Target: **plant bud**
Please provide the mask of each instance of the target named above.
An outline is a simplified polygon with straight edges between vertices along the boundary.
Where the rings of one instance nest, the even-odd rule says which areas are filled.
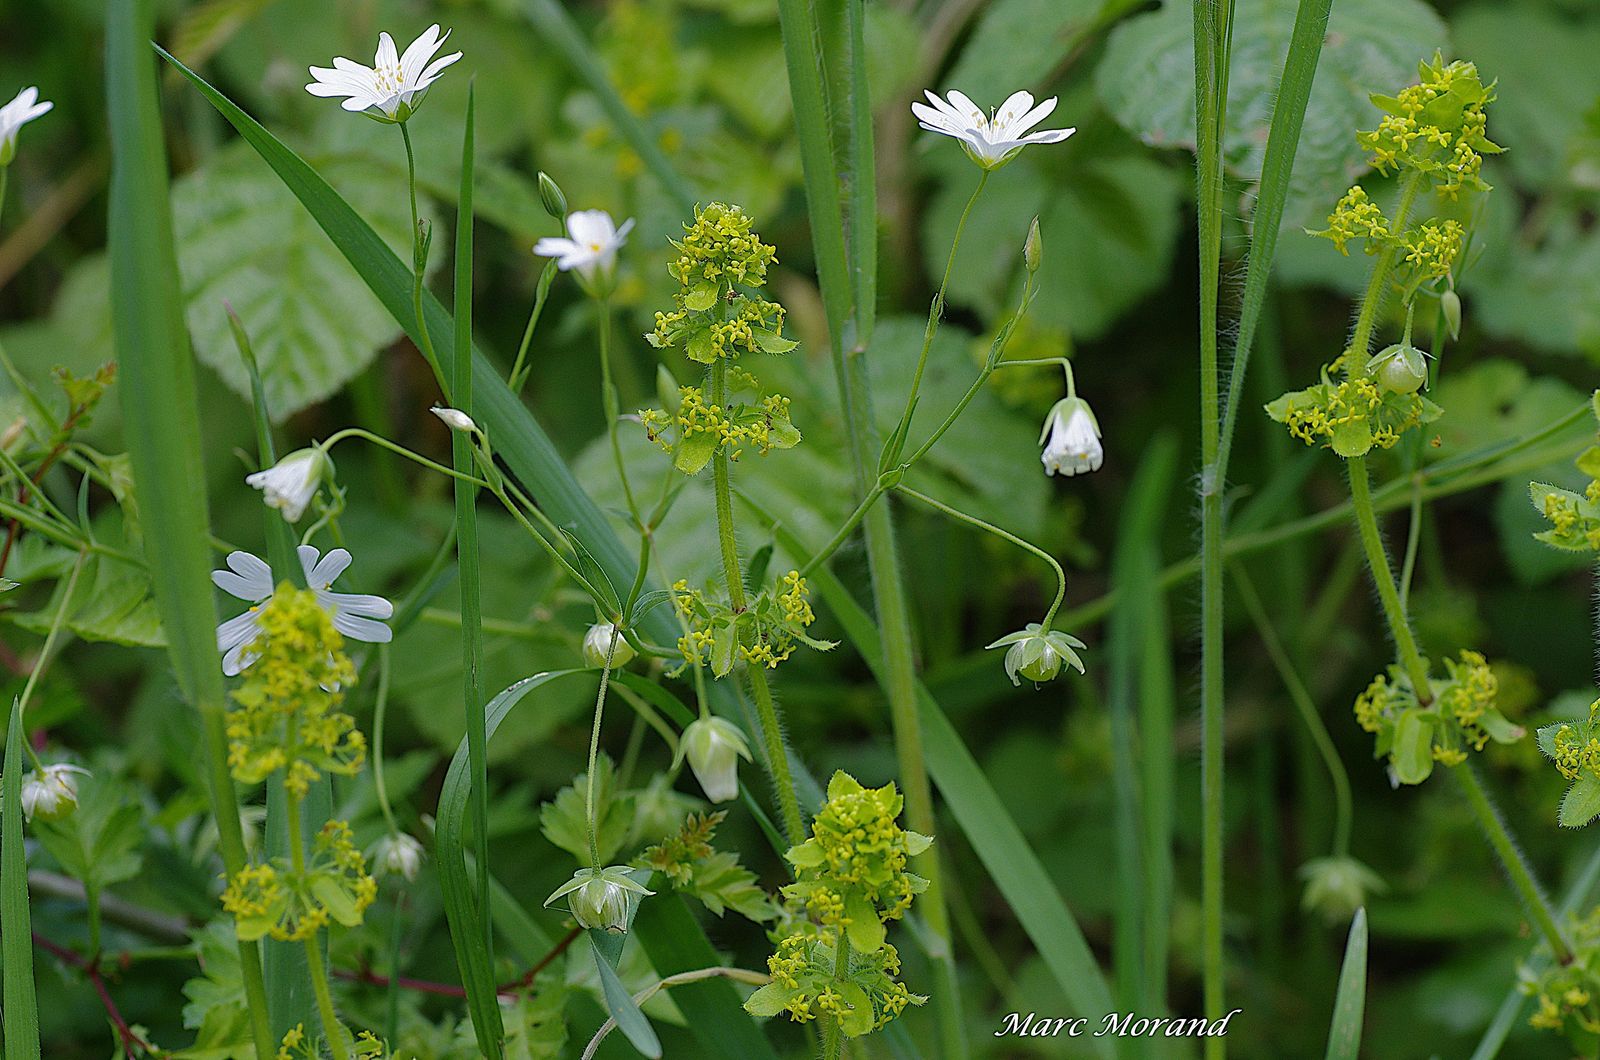
[[[1383,350],[1375,360],[1379,382],[1386,389],[1397,394],[1413,394],[1427,381],[1427,368],[1421,352],[1411,345],[1397,344]]]
[[[469,433],[477,431],[477,425],[466,413],[454,408],[439,406],[434,406],[430,410],[452,430]]]
[[[553,179],[546,172],[540,171],[538,175],[539,190],[543,206],[547,213],[554,219],[564,222],[568,212],[566,196]]]
[[[1452,288],[1444,292],[1440,297],[1440,305],[1451,339],[1455,341],[1459,339],[1462,320],[1462,307],[1460,298]]]
[[[751,756],[744,734],[730,722],[716,717],[705,717],[695,721],[685,730],[682,739],[683,751],[708,800],[714,803],[731,801],[738,796],[738,757],[750,760]]]
[[[636,651],[622,636],[612,623],[598,623],[590,627],[583,639],[582,652],[585,663],[590,667],[606,667],[608,652],[610,656],[610,664],[613,669],[623,667],[637,655]],[[616,643],[612,647],[613,637]]]
[[[397,875],[409,882],[414,881],[420,869],[423,858],[422,844],[412,836],[404,834],[382,836],[368,852],[368,860],[372,864],[375,875]]]
[[[1042,262],[1042,241],[1038,216],[1036,215],[1031,221],[1027,236],[1025,241],[1023,255],[1025,267],[1031,273],[1036,273]]]
[[[559,898],[567,897],[569,910],[580,925],[587,929],[597,929],[619,934],[627,931],[638,899],[654,894],[635,881],[626,866],[611,866],[602,870],[580,869],[568,882],[551,894],[544,904],[547,908]]]
[[[78,806],[77,775],[88,775],[88,771],[80,767],[67,764],[46,765],[42,770],[25,774],[21,786],[21,802],[25,818],[30,822],[36,819],[51,821],[61,820],[71,815]]]

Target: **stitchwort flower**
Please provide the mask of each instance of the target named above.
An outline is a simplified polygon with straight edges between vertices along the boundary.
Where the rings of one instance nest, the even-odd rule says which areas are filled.
[[[59,820],[70,816],[77,806],[78,796],[77,777],[89,775],[89,771],[79,766],[62,763],[47,765],[38,770],[24,775],[21,786],[21,802],[25,818],[31,822],[36,818],[47,821]]]
[[[1007,675],[1015,685],[1020,686],[1022,677],[1038,684],[1053,680],[1059,673],[1064,662],[1083,674],[1086,669],[1076,650],[1087,647],[1082,641],[1061,631],[1046,629],[1038,623],[1030,623],[1024,629],[1005,636],[988,645],[987,649],[1007,647],[1004,663]]]
[[[8,166],[15,157],[19,130],[26,124],[50,111],[53,107],[53,102],[40,100],[37,87],[23,88],[11,101],[0,107],[0,167]]]
[[[971,160],[987,171],[998,169],[1013,159],[1026,145],[1062,142],[1077,131],[1073,128],[1027,132],[1052,113],[1058,98],[1052,97],[1035,106],[1033,96],[1024,90],[1014,93],[994,112],[988,116],[962,92],[951,90],[947,100],[925,90],[929,105],[915,100],[910,106],[923,129],[958,139]]]
[[[1104,455],[1097,419],[1087,402],[1075,396],[1069,396],[1056,403],[1047,416],[1041,431],[1040,442],[1043,447],[1041,459],[1047,474],[1053,477],[1058,472],[1066,476],[1095,471],[1102,466]]]
[[[702,717],[690,724],[684,731],[679,752],[685,755],[708,800],[714,803],[731,801],[738,796],[738,759],[753,760],[744,733],[732,723],[719,717]]]
[[[332,461],[324,450],[315,445],[286,455],[272,467],[246,476],[246,483],[262,492],[266,504],[281,513],[286,521],[292,524],[299,521],[323,482],[331,478],[333,471]]]
[[[379,621],[393,616],[393,604],[376,595],[331,592],[331,584],[349,567],[353,559],[347,549],[335,549],[320,558],[316,547],[302,544],[297,550],[307,585],[323,609],[330,615],[334,628],[344,637],[370,643],[388,643],[393,632]],[[212,572],[213,584],[229,594],[255,606],[270,598],[274,592],[273,575],[269,564],[248,552],[234,551],[226,559],[229,570]],[[259,607],[253,606],[245,612],[218,625],[218,646],[223,655],[223,672],[234,677],[254,662],[258,654],[252,646],[259,631]]]
[[[595,209],[574,212],[566,217],[567,237],[543,237],[532,248],[536,255],[553,258],[562,271],[576,271],[582,283],[592,291],[603,292],[609,289],[613,277],[618,250],[626,243],[626,238],[635,223],[631,217],[618,227],[607,211]]]
[[[580,925],[587,929],[599,929],[618,934],[627,932],[639,899],[655,894],[633,879],[631,868],[624,866],[611,866],[603,869],[581,869],[568,881],[551,894],[543,903],[546,908],[562,897],[567,897],[569,910]]]
[[[422,844],[416,838],[404,833],[394,833],[381,836],[366,853],[375,876],[396,875],[408,882],[414,881],[420,869],[424,856]]]
[[[434,59],[450,32],[440,33],[440,26],[431,25],[401,55],[388,32],[381,33],[373,66],[369,68],[344,57],[335,57],[333,68],[309,67],[314,82],[305,86],[310,94],[322,97],[346,97],[340,105],[347,111],[364,113],[378,121],[392,124],[406,122],[420,104],[427,90],[446,68],[462,57],[461,51]]]
[[[615,669],[624,666],[636,657],[636,651],[620,634],[613,623],[603,622],[592,625],[585,633],[582,644],[582,654],[586,665],[598,668],[606,667],[609,653],[611,667]]]

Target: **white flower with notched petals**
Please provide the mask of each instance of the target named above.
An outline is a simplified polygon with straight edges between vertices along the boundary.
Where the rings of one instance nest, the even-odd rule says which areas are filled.
[[[947,100],[925,90],[929,105],[915,100],[910,106],[923,129],[956,138],[972,160],[986,171],[997,169],[1011,160],[1027,145],[1056,143],[1065,140],[1077,130],[1072,128],[1027,132],[1053,112],[1058,100],[1052,97],[1035,106],[1031,93],[1020,91],[1010,96],[997,111],[987,116],[970,98],[958,91],[949,91]]]
[[[77,776],[88,775],[89,771],[81,767],[68,764],[54,764],[24,775],[21,786],[21,801],[25,818],[30,822],[36,818],[48,821],[58,820],[70,815],[76,808],[78,799]]]
[[[1068,397],[1057,403],[1046,418],[1039,440],[1044,447],[1041,459],[1047,474],[1053,476],[1058,472],[1068,476],[1100,469],[1104,456],[1097,420],[1086,401],[1076,397]]]
[[[266,505],[281,512],[285,520],[290,523],[298,522],[321,485],[331,475],[333,468],[331,460],[322,449],[314,446],[290,453],[278,461],[273,467],[248,475],[245,480],[248,485],[262,491]]]
[[[436,23],[422,34],[400,56],[393,39],[387,32],[381,33],[373,66],[369,68],[344,57],[335,57],[333,69],[309,67],[314,82],[305,86],[308,92],[319,97],[346,97],[340,105],[348,111],[365,113],[377,120],[389,123],[405,123],[420,104],[422,95],[447,67],[461,58],[461,51],[434,59],[450,32],[441,33]]]
[[[21,90],[11,101],[0,107],[0,167],[8,166],[15,157],[18,133],[22,126],[50,111],[54,107],[51,101],[40,101],[37,87],[28,87]]]
[[[402,833],[383,835],[370,849],[367,856],[375,875],[397,875],[409,882],[414,881],[420,869],[424,854],[422,844],[412,836]]]
[[[716,717],[703,717],[692,723],[683,733],[682,749],[707,799],[714,803],[731,801],[738,796],[738,759],[752,760],[744,733],[729,721]]]
[[[576,270],[584,282],[608,281],[614,269],[617,252],[625,243],[635,221],[630,218],[618,228],[609,214],[602,210],[587,210],[571,213],[566,220],[567,237],[542,237],[532,250],[538,256],[554,258],[562,271]]]
[[[392,640],[393,632],[380,621],[393,616],[393,604],[377,595],[335,593],[331,589],[332,582],[350,566],[353,556],[346,550],[338,547],[320,558],[316,547],[302,544],[297,550],[308,588],[312,590],[319,604],[328,612],[336,629],[346,638],[371,643],[385,643]],[[223,653],[223,673],[234,677],[254,662],[257,656],[248,650],[259,634],[258,605],[272,596],[275,588],[270,565],[250,553],[234,551],[225,558],[230,570],[212,571],[212,580],[219,589],[254,606],[217,626],[218,649]]]

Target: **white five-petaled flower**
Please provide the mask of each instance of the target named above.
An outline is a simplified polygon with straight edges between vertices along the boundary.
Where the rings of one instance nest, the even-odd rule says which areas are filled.
[[[262,491],[266,505],[280,511],[288,523],[298,522],[323,481],[329,477],[333,469],[332,461],[320,447],[312,446],[291,453],[283,457],[272,467],[248,475],[245,480],[248,485]]]
[[[1043,425],[1040,441],[1044,446],[1041,459],[1047,474],[1053,476],[1058,472],[1067,476],[1098,470],[1102,465],[1104,454],[1097,420],[1086,401],[1073,396],[1062,399],[1052,408]]]
[[[683,733],[681,747],[707,799],[714,803],[731,801],[738,796],[738,757],[750,762],[751,756],[744,733],[729,721],[716,717],[703,717],[693,722]]]
[[[409,882],[414,881],[420,869],[424,854],[422,844],[412,836],[402,833],[385,835],[375,842],[368,852],[368,859],[377,875],[393,874]]]
[[[346,638],[371,643],[384,643],[392,640],[393,632],[379,620],[391,618],[394,605],[377,595],[335,593],[330,588],[334,580],[350,566],[353,556],[346,550],[338,547],[320,558],[316,547],[302,544],[297,550],[308,588],[312,590],[319,604],[330,614],[334,627]],[[229,570],[212,571],[212,581],[225,592],[252,605],[247,611],[220,624],[217,629],[218,647],[223,654],[223,673],[234,677],[254,662],[256,657],[248,649],[259,633],[258,605],[272,596],[275,587],[270,565],[250,553],[235,550],[226,557]]]
[[[57,820],[71,814],[78,804],[77,775],[88,775],[89,771],[79,766],[67,764],[52,764],[25,775],[21,785],[21,802],[25,818],[30,822],[37,817],[43,820]]]
[[[603,210],[585,210],[572,213],[566,219],[567,237],[545,237],[540,239],[532,250],[538,256],[554,258],[562,271],[576,270],[584,282],[608,281],[614,268],[617,252],[625,243],[635,221],[630,218],[617,228],[610,214]]]
[[[422,95],[447,67],[462,57],[461,51],[434,59],[450,32],[441,33],[436,23],[423,33],[400,56],[393,39],[387,32],[381,32],[373,66],[369,68],[344,57],[335,57],[332,68],[309,67],[314,82],[306,86],[307,92],[320,97],[346,97],[340,106],[349,111],[366,113],[377,120],[389,123],[406,122],[420,103]]]
[[[37,87],[28,87],[21,90],[11,101],[0,107],[0,168],[9,165],[15,157],[18,132],[22,126],[50,111],[54,104],[49,101],[40,101]]]
[[[961,92],[952,90],[944,100],[928,90],[924,93],[932,106],[913,100],[911,108],[923,129],[958,139],[969,157],[985,170],[994,170],[1007,163],[1027,145],[1056,143],[1065,140],[1077,130],[1072,128],[1027,132],[1055,110],[1057,99],[1052,97],[1035,106],[1033,96],[1024,90],[1012,94],[998,110],[987,116],[972,100]]]

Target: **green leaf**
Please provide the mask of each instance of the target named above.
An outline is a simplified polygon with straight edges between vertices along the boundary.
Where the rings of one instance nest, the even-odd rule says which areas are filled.
[[[874,953],[883,946],[886,936],[885,926],[869,903],[860,898],[855,898],[845,911],[849,919],[848,934],[852,947],[858,952],[865,954]]]
[[[1600,815],[1600,778],[1586,773],[1573,783],[1563,798],[1560,808],[1558,819],[1560,825],[1569,828],[1581,828]]]
[[[1357,1060],[1361,1040],[1366,983],[1368,929],[1365,909],[1358,909],[1352,921],[1338,983],[1325,1060]]]
[[[769,1018],[784,1012],[792,1000],[801,994],[800,989],[791,989],[777,983],[770,983],[758,989],[747,998],[744,1004],[745,1010],[756,1017]]]
[[[648,1057],[657,1058],[662,1056],[661,1045],[653,1029],[619,978],[615,969],[605,957],[591,935],[591,949],[598,970],[607,1007],[618,1027],[638,1051]]]
[[[1375,126],[1381,115],[1367,98],[1370,91],[1414,82],[1417,60],[1447,45],[1447,29],[1440,17],[1422,0],[1339,0],[1333,7],[1295,161],[1289,200],[1311,204],[1311,214],[1318,217],[1367,165],[1351,131]],[[1193,17],[1190,3],[1167,0],[1160,10],[1128,21],[1113,31],[1095,77],[1101,100],[1124,127],[1151,145],[1193,148],[1195,136]],[[1297,7],[1296,0],[1236,0],[1231,21],[1231,47],[1223,154],[1228,171],[1249,182],[1259,179],[1266,147],[1260,131],[1268,126]],[[1292,221],[1305,209],[1290,206]]]
[[[701,282],[692,287],[684,297],[684,307],[692,311],[699,312],[709,310],[718,300],[720,293],[719,285],[708,282]]]
[[[1434,767],[1432,752],[1432,725],[1419,709],[1411,709],[1404,712],[1396,725],[1395,743],[1391,756],[1396,778],[1403,784],[1420,784],[1430,776]]]
[[[90,888],[99,890],[137,875],[143,862],[137,850],[143,842],[144,831],[140,809],[123,786],[112,780],[92,775],[80,779],[78,808],[70,815],[57,821],[38,820],[34,824],[35,834],[61,865],[64,871]]]
[[[1065,57],[1073,52],[1086,34],[1096,27],[1105,10],[1121,6],[1113,0],[993,0],[982,7],[974,30],[944,83],[960,88],[982,106],[996,106],[1019,86],[1044,85]]]
[[[4,973],[0,985],[0,1003],[3,1007],[3,1053],[14,1060],[40,1060],[39,1025],[35,989],[21,793],[23,770],[22,745],[26,737],[22,728],[19,703],[14,699],[10,713],[2,770],[3,791],[0,795],[0,950],[4,963]]]
[[[580,774],[540,809],[541,831],[551,843],[573,855],[578,861],[586,863],[589,855],[587,833],[587,774]],[[632,797],[619,797],[615,791],[614,770],[610,757],[603,755],[597,760],[596,797],[596,816],[600,823],[597,838],[601,862],[610,864],[628,837],[634,814]]]

